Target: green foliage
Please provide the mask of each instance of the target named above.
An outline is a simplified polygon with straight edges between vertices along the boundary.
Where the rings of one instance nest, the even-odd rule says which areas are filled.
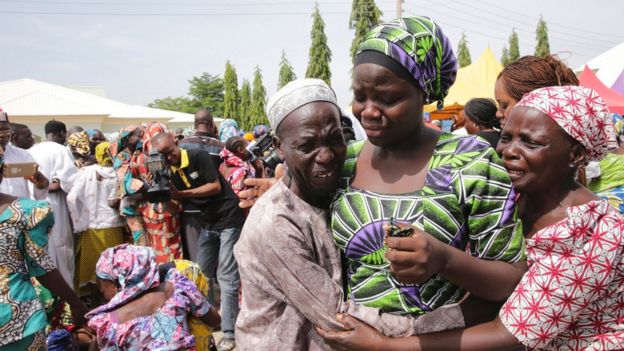
[[[458,45],[458,52],[457,57],[460,68],[467,66],[471,64],[471,56],[468,47],[468,41],[467,41],[465,33],[463,33]]]
[[[293,68],[290,63],[286,58],[284,50],[282,53],[280,64],[278,84],[278,89],[280,89],[289,82],[295,80],[296,78]]]
[[[216,75],[212,75],[208,73],[204,72],[201,76],[192,78],[189,82],[190,86],[189,90],[189,94],[191,97],[193,106],[197,109],[204,107],[209,109],[214,117],[222,117],[224,112],[224,84],[223,79]]]
[[[501,60],[500,60],[502,65],[505,66],[510,63],[509,55],[508,50],[506,46],[504,46],[502,51]]]
[[[250,119],[251,95],[251,90],[249,82],[247,79],[244,79],[241,88],[239,92],[239,116],[238,121],[239,127],[246,129],[251,124]]]
[[[239,101],[238,92],[238,83],[236,70],[234,66],[227,60],[226,64],[224,76],[224,107],[223,118],[229,118],[234,119],[238,121],[240,116],[239,117],[238,105]]]
[[[352,61],[354,60],[357,48],[359,44],[370,29],[374,26],[380,23],[381,19],[382,13],[376,5],[374,0],[353,0],[351,14],[349,22],[349,29],[355,29],[355,35],[350,50]]]
[[[540,57],[545,57],[550,55],[550,49],[548,35],[548,30],[547,25],[543,18],[540,15],[540,19],[537,26],[536,31],[536,38],[537,44],[536,42],[535,56]]]
[[[511,34],[509,38],[509,50],[508,55],[509,63],[513,62],[519,59],[520,58],[519,39],[515,29],[513,29]]]
[[[157,99],[150,103],[147,103],[149,107],[161,109],[166,110],[182,112],[187,113],[194,113],[198,110],[193,104],[192,100],[186,97],[167,97],[165,98]]]
[[[324,22],[320,14],[317,4],[313,13],[313,24],[311,34],[311,45],[309,53],[309,61],[305,76],[308,78],[318,78],[324,80],[329,85],[331,85],[331,73],[330,69],[331,55],[331,51],[327,44],[327,37],[324,31]]]
[[[255,69],[254,75],[251,99],[250,116],[249,120],[250,124],[243,129],[248,131],[256,125],[261,124],[268,124],[268,120],[265,113],[266,95],[266,91],[263,85],[261,70],[257,65]]]

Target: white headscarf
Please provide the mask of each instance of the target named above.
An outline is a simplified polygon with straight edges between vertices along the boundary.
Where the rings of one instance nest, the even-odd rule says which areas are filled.
[[[334,92],[324,81],[319,79],[306,78],[292,81],[286,85],[275,94],[271,98],[267,103],[266,112],[268,118],[272,129],[275,130],[287,115],[298,108],[309,103],[314,102],[323,101],[332,103],[337,106],[337,100]]]

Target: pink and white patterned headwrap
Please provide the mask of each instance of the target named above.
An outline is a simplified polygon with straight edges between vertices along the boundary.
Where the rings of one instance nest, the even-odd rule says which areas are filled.
[[[578,141],[586,148],[590,160],[599,160],[618,147],[611,114],[603,100],[594,90],[579,86],[552,86],[554,87],[539,88],[527,94],[517,103],[515,107],[530,107],[539,110],[555,121],[565,132]]]
[[[108,303],[97,308],[89,312],[86,316],[90,318],[100,313],[107,312],[112,310],[130,301],[151,288],[159,284],[158,264],[156,263],[155,254],[152,248],[127,244],[123,244],[110,248],[106,249],[101,255],[96,265],[96,276],[102,279],[113,281],[117,283],[120,287],[117,293]]]

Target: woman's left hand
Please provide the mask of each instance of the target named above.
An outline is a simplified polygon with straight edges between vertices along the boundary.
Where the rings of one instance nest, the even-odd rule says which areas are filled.
[[[432,275],[440,272],[446,260],[445,255],[445,245],[434,237],[422,231],[415,229],[415,233],[410,237],[386,237],[386,244],[388,248],[385,255],[390,263],[390,270],[399,282],[412,284],[421,284],[430,279]]]
[[[388,342],[388,338],[376,330],[365,323],[349,315],[338,315],[337,321],[343,324],[349,330],[345,331],[341,331],[325,330],[315,326],[315,328],[318,334],[324,339],[327,344],[331,346],[336,350],[356,350],[371,351],[384,350]]]

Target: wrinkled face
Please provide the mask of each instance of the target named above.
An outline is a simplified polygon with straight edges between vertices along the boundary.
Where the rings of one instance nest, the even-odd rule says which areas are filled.
[[[554,185],[567,179],[572,171],[569,165],[574,159],[573,152],[573,141],[558,124],[539,110],[527,107],[519,107],[512,111],[503,129],[497,149],[502,158],[511,180],[516,188],[521,193],[534,193],[546,191]]]
[[[496,117],[500,120],[501,128],[503,128],[511,112],[518,101],[511,97],[506,91],[503,83],[502,78],[498,78],[495,84],[495,98],[498,104],[498,109],[496,115]]]
[[[20,148],[24,149],[28,149],[34,145],[34,139],[31,130],[28,128],[19,128],[11,137],[11,143]]]
[[[98,277],[96,279],[96,284],[99,290],[105,301],[109,301],[114,297],[118,290],[114,282],[109,280],[102,279]]]
[[[180,166],[181,154],[180,149],[177,145],[177,143],[171,134],[166,137],[158,140],[151,145],[155,148],[155,150],[165,155],[167,162],[170,166]]]
[[[337,183],[346,155],[346,144],[341,130],[339,109],[334,105],[327,102],[314,102],[303,106],[292,112],[286,117],[279,127],[279,134],[280,138],[277,142],[280,155],[285,161],[288,167],[288,172],[300,190],[313,192],[315,196],[322,197],[326,196],[335,190]]]
[[[408,82],[400,78],[388,69],[376,64],[367,63],[357,65],[354,69],[354,73],[352,87],[354,95],[352,106],[353,113],[361,123],[371,143],[378,146],[389,146],[397,144],[414,135],[419,129],[423,128],[422,117],[424,94]]]
[[[1,123],[0,121],[0,146],[4,149],[10,140],[11,138],[12,133],[11,132],[10,124],[11,123],[2,121]]]

